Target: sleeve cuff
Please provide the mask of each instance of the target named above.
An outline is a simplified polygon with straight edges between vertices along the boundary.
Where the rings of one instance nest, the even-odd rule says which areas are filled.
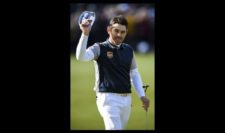
[[[81,38],[86,39],[88,38],[88,36],[82,33]]]

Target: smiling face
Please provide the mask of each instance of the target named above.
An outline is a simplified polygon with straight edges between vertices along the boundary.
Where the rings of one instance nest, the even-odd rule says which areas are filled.
[[[116,23],[114,24],[113,24],[107,27],[107,31],[109,35],[109,38],[110,42],[111,42],[116,45],[118,45],[122,43],[126,36],[128,31],[125,25],[121,25],[121,24]]]

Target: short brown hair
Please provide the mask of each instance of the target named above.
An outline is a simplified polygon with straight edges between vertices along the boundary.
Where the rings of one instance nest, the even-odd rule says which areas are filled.
[[[116,16],[111,19],[109,24],[110,26],[117,23],[123,25],[125,25],[127,28],[128,24],[127,20],[123,15],[120,15]]]

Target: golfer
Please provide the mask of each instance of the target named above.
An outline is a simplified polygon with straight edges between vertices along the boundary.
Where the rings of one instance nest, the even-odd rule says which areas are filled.
[[[147,111],[149,106],[149,99],[145,95],[145,93],[142,87],[142,82],[136,63],[133,48],[132,50],[131,46],[123,42],[128,32],[128,23],[125,17],[121,15],[112,18],[109,23],[107,27],[107,32],[109,36],[104,42],[98,42],[88,48],[87,49],[87,45],[89,34],[91,30],[91,26],[88,20],[86,22],[85,20],[80,24],[80,28],[82,32],[76,51],[76,56],[77,60],[82,61],[94,61],[96,81],[94,89],[96,92],[97,104],[98,110],[103,119],[105,127],[105,130],[124,130],[128,122],[130,116],[131,106],[131,84],[133,85],[142,102],[144,110]],[[95,33],[96,35],[101,36],[102,33]]]

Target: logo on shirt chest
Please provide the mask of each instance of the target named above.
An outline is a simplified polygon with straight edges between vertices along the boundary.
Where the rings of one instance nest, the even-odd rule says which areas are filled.
[[[107,53],[107,57],[110,59],[113,58],[113,52],[108,51]]]

